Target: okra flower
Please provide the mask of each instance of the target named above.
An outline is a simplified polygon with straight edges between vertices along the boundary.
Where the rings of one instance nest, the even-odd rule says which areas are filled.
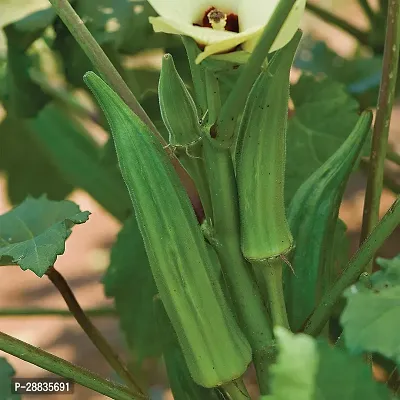
[[[271,18],[280,0],[149,0],[149,2],[159,15],[159,17],[149,17],[155,31],[192,37],[204,51],[197,57],[196,64],[211,55],[229,52],[241,47],[245,52],[252,52],[265,26]],[[291,39],[298,28],[305,8],[306,0],[297,0],[270,51],[275,51],[286,45]]]

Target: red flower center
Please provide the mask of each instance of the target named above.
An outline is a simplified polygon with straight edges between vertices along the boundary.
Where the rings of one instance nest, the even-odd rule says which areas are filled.
[[[192,25],[212,28],[211,21],[218,23],[222,20],[226,19],[226,23],[224,29],[224,30],[238,33],[239,31],[238,15],[234,14],[235,13],[226,14],[214,7],[211,7],[205,11],[202,18],[199,23],[196,23]]]

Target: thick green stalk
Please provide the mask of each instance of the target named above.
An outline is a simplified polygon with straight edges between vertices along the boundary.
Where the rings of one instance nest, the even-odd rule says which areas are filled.
[[[360,242],[362,243],[372,231],[379,220],[379,213],[380,203],[383,186],[384,166],[387,150],[391,116],[395,95],[400,49],[400,4],[398,0],[390,0],[388,13],[384,55],[381,82],[376,117],[374,127],[370,160],[370,166],[365,197],[363,219]],[[367,269],[368,272],[372,272],[372,262]]]
[[[243,257],[240,249],[239,216],[237,191],[232,160],[229,150],[217,148],[210,142],[214,139],[206,139],[204,143],[204,150],[213,208],[213,222],[215,245],[221,264],[223,273],[229,289],[241,327],[245,333],[253,351],[253,355],[265,353],[272,342],[272,332],[261,296],[253,279],[250,266]],[[267,392],[268,383],[267,374],[267,369],[265,365],[256,365],[260,388],[263,393]],[[263,376],[260,371],[264,372]]]
[[[243,69],[243,70],[223,107],[217,122],[212,129],[215,134],[217,142],[223,147],[228,148],[233,144],[235,128],[238,115],[243,111],[246,102],[247,96],[259,74],[262,66],[266,59],[270,49],[274,42],[281,28],[294,5],[295,0],[280,0],[272,16],[270,21],[266,26],[258,43]]]
[[[304,333],[315,336],[318,335],[330,316],[333,308],[337,302],[342,296],[344,290],[358,279],[364,270],[366,266],[374,256],[376,252],[383,244],[389,236],[398,226],[400,222],[400,196],[394,203],[366,240],[363,243],[356,254],[352,258],[346,268],[322,299],[320,303],[306,323],[304,327]]]
[[[252,261],[253,268],[258,269],[263,277],[263,283],[267,289],[269,303],[269,307],[272,320],[273,326],[281,326],[290,330],[286,309],[283,288],[283,278],[282,280],[284,261],[279,257],[268,259],[258,261]]]
[[[1,350],[18,358],[28,362],[48,371],[68,379],[72,379],[76,383],[116,400],[135,400],[140,399],[136,395],[127,388],[117,383],[107,380],[96,374],[81,367],[73,365],[67,361],[29,344],[12,337],[0,331],[0,350]]]
[[[366,46],[370,46],[369,37],[368,33],[357,28],[341,18],[322,8],[316,5],[307,2],[306,9],[311,12],[320,18],[324,21],[340,29],[349,34],[358,40],[361,44]]]
[[[68,310],[48,308],[9,308],[5,309],[0,309],[0,317],[45,317],[49,316],[68,317],[73,317],[73,314]],[[115,309],[111,307],[105,307],[103,308],[98,308],[86,309],[84,312],[87,317],[115,317],[118,315]]]
[[[134,390],[137,397],[147,398],[129,371],[119,358],[110,345],[104,337],[88,318],[80,306],[67,282],[61,274],[52,266],[46,273],[46,274],[50,280],[58,290],[64,299],[69,309],[81,327],[96,347],[121,378]]]

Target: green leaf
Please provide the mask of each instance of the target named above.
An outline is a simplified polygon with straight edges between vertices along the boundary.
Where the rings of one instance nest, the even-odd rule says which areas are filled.
[[[50,8],[48,0],[2,0],[0,3],[0,28],[4,26],[20,20],[33,13],[42,10]]]
[[[119,51],[125,54],[135,54],[145,49],[164,48],[170,46],[177,46],[180,44],[180,40],[172,35],[155,32],[148,20],[149,17],[158,15],[151,6],[149,2],[141,0],[129,1],[124,1],[128,3],[129,9],[125,13],[124,18],[121,22],[121,27],[119,40],[117,44]],[[114,0],[109,1],[114,2]]]
[[[0,171],[4,172],[7,179],[8,197],[13,204],[17,204],[21,202],[29,195],[37,197],[45,193],[51,200],[62,200],[72,191],[73,187],[66,178],[57,164],[57,160],[52,159],[46,150],[41,144],[38,135],[31,129],[20,119],[7,117],[0,124],[0,146],[1,150],[0,165]],[[52,125],[52,138],[53,142],[57,133],[69,135],[68,125],[60,125]]]
[[[50,97],[42,91],[39,85],[32,81],[30,74],[30,69],[35,66],[38,59],[35,54],[31,54],[28,50],[34,41],[40,37],[44,30],[45,26],[40,26],[36,29],[31,31],[20,31],[15,23],[4,28],[7,40],[7,62],[6,93],[4,97],[4,104],[8,113],[18,117],[27,118],[34,117],[41,108],[49,101]]]
[[[81,212],[77,204],[70,201],[57,202],[48,200],[44,195],[38,199],[29,197],[20,205],[8,212],[0,216],[0,266],[9,265],[18,265],[24,270],[31,269],[37,276],[42,277],[48,269],[55,263],[57,256],[63,254],[65,249],[65,241],[69,236],[74,225],[86,222],[90,214],[88,211]]]
[[[0,400],[18,400],[22,397],[19,395],[11,393],[11,386],[12,388],[11,378],[15,375],[15,371],[12,366],[8,363],[6,359],[0,356]]]
[[[279,353],[277,361],[270,369],[272,377],[271,386],[272,395],[270,399],[279,400],[309,400],[313,399],[313,395],[315,388],[315,380],[318,368],[318,353],[316,343],[314,339],[304,334],[294,335],[288,331],[282,328],[275,328],[275,335],[278,341]]]
[[[87,1],[76,0],[74,6],[76,11],[96,40],[116,67],[135,95],[139,95],[137,85],[142,86],[138,78],[132,79],[131,72],[126,73],[121,64],[121,53],[132,55],[144,50],[163,47],[170,43],[180,42],[170,35],[155,33],[148,20],[149,16],[156,16],[157,14],[147,1],[113,0]],[[57,19],[54,24],[56,35],[54,46],[59,52],[63,60],[65,76],[69,82],[78,87],[84,86],[82,78],[85,73],[93,68],[88,58],[61,21]]]
[[[355,353],[368,352],[377,352],[399,364],[400,363],[400,258],[399,256],[391,260],[386,260],[380,259],[379,262],[384,269],[373,274],[370,279],[371,285],[371,289],[360,284],[351,286],[345,293],[347,300],[347,305],[341,317],[341,323],[343,327],[346,346]]]
[[[386,400],[390,399],[390,392],[387,387],[373,379],[371,369],[361,357],[355,357],[347,353],[341,349],[334,348],[326,342],[321,342],[318,344],[319,356],[319,362],[318,373],[316,379],[316,387],[315,400],[319,399],[328,400],[357,400],[361,399],[366,400]]]
[[[371,400],[385,400],[390,398],[389,390],[383,385],[374,381],[369,366],[360,358],[352,356],[339,349],[332,347],[327,342],[317,341],[309,336],[303,334],[295,335],[281,327],[276,327],[275,332],[278,343],[279,351],[277,363],[270,368],[272,377],[271,386],[272,395],[266,396],[264,400],[356,400],[360,399]]]
[[[135,357],[140,361],[147,357],[156,356],[161,354],[160,332],[157,326],[153,302],[153,298],[158,293],[149,264],[142,237],[139,231],[135,217],[131,217],[125,223],[111,252],[111,261],[103,280],[106,296],[114,298],[116,309],[120,318],[120,323],[130,348]]]
[[[295,106],[294,116],[289,119],[287,138],[287,159],[285,189],[286,201],[290,202],[294,194],[302,183],[336,151],[348,136],[356,124],[358,117],[358,103],[346,93],[344,86],[328,79],[319,79],[303,74],[298,83],[291,88],[291,96]]]
[[[33,131],[37,140],[45,151],[47,156],[58,168],[61,172],[75,187],[79,187],[86,191],[101,205],[114,216],[120,220],[124,220],[132,213],[132,208],[128,193],[120,173],[114,165],[107,166],[102,164],[100,148],[91,138],[89,134],[81,124],[75,121],[59,107],[53,104],[48,104],[34,120],[29,121],[29,126]]]
[[[295,66],[303,70],[319,76],[325,75],[332,79],[345,85],[347,92],[357,99],[361,103],[363,110],[369,106],[375,106],[377,98],[381,78],[382,60],[380,56],[361,57],[357,55],[350,59],[339,56],[336,52],[329,48],[325,42],[313,40],[309,35],[303,39],[295,61]]]

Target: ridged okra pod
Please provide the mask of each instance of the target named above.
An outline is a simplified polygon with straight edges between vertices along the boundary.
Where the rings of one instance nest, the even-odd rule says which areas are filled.
[[[291,201],[288,212],[288,219],[296,242],[296,246],[291,259],[296,275],[287,272],[285,279],[285,291],[291,327],[295,330],[299,330],[318,302],[323,290],[320,285],[329,278],[330,270],[334,266],[327,264],[330,260],[335,230],[338,219],[338,212],[348,178],[357,160],[369,134],[373,114],[369,111],[365,111],[359,118],[358,122],[349,136],[336,152],[301,185]]]
[[[206,216],[211,219],[211,205],[210,194],[202,154],[202,133],[200,127],[199,118],[195,104],[185,84],[179,75],[175,67],[173,59],[169,53],[163,56],[159,85],[159,99],[161,115],[164,123],[169,133],[169,144],[184,167],[193,180],[198,191]]]
[[[225,300],[192,207],[182,185],[161,145],[142,122],[106,84],[92,72],[85,74],[85,81],[97,99],[109,122],[114,139],[121,171],[130,195],[158,291],[172,325],[175,331],[191,376],[197,384],[207,387],[215,387],[231,381],[242,375],[251,359],[251,349],[240,329]]]
[[[286,158],[286,136],[289,94],[289,77],[292,61],[302,33],[297,32],[291,42],[276,54],[266,69],[260,75],[256,81],[249,95],[240,127],[236,151],[236,167],[240,212],[241,244],[243,255],[250,261],[256,261],[274,258],[287,253],[291,250],[293,241],[286,216],[284,198],[284,182]]]
[[[297,191],[289,205],[288,218],[296,242],[296,246],[291,259],[296,275],[288,273],[285,279],[285,291],[289,312],[289,319],[293,329],[299,330],[318,302],[323,290],[321,284],[330,278],[330,271],[334,266],[326,264],[331,262],[330,258],[340,205],[348,178],[368,136],[371,127],[372,115],[371,111],[365,111],[360,117],[351,134],[333,155],[304,182]]]

